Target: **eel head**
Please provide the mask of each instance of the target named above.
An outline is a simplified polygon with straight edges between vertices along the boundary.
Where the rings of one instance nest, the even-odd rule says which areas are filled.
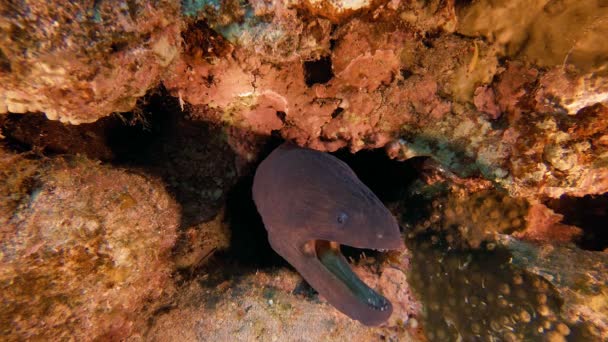
[[[400,249],[404,247],[397,222],[387,209],[372,206],[364,208],[351,208],[347,210],[328,210],[336,214],[333,220],[328,217],[324,225],[319,222],[314,226],[319,228],[313,230],[305,229],[305,233],[301,234],[299,239],[294,240],[284,256],[317,291],[326,298],[328,302],[347,315],[367,325],[378,325],[387,320],[392,312],[392,306],[389,300],[366,285],[351,269],[347,261],[340,251],[340,245],[384,251]],[[271,237],[271,245],[276,246]]]
[[[253,197],[268,233],[268,238],[273,249],[290,263],[314,289],[331,304],[346,315],[367,325],[378,325],[387,320],[393,311],[390,301],[369,287],[357,277],[340,251],[341,244],[359,248],[382,250],[403,249],[404,245],[397,221],[379,199],[362,183],[348,166],[338,159],[328,154],[287,145],[283,145],[272,153],[259,167],[254,180]]]

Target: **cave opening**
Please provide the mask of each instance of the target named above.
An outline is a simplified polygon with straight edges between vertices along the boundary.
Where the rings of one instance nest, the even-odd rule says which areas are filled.
[[[81,154],[116,166],[151,175],[162,179],[167,189],[182,208],[182,219],[178,244],[187,244],[184,232],[190,227],[212,220],[224,206],[226,223],[231,233],[229,250],[213,252],[214,263],[226,264],[235,263],[246,269],[284,267],[288,264],[273,251],[268,243],[265,229],[252,200],[251,189],[256,165],[284,141],[276,134],[267,139],[258,160],[254,161],[249,174],[237,174],[234,167],[235,153],[225,139],[218,138],[225,134],[224,128],[203,121],[191,120],[188,116],[189,111],[182,111],[177,100],[169,95],[163,87],[149,92],[132,112],[116,114],[90,124],[70,125],[46,119],[43,114],[35,115],[11,115],[1,117],[3,130],[7,136],[6,141],[19,151],[38,151],[41,156]],[[390,159],[383,149],[363,150],[353,154],[345,148],[332,154],[348,164],[358,176],[387,206],[404,198],[408,187],[419,175],[414,161],[403,162]],[[357,260],[364,254],[374,256],[377,252],[342,246],[345,257]],[[216,184],[220,178],[222,185]]]
[[[304,70],[305,82],[309,88],[315,84],[324,84],[328,82],[333,78],[334,74],[333,75],[331,56],[325,56],[316,60],[310,61],[305,61],[303,65]]]
[[[139,100],[135,109],[131,112],[117,113],[101,118],[91,123],[83,123],[76,125],[66,124],[56,120],[49,120],[44,113],[10,114],[0,116],[0,128],[5,136],[5,146],[16,152],[29,152],[35,156],[42,157],[83,155],[89,158],[118,165],[123,165],[135,160],[144,164],[145,156],[142,152],[147,150],[152,144],[166,133],[168,120],[179,111],[172,108],[178,105],[176,100],[169,96],[164,88],[160,87],[152,90]]]
[[[407,190],[411,183],[419,177],[418,165],[420,161],[416,158],[404,161],[397,161],[388,157],[384,149],[362,150],[353,154],[346,149],[342,149],[333,154],[350,166],[364,184],[368,186],[384,203],[389,203],[398,201],[404,198]]]
[[[251,188],[253,183],[254,170],[252,174],[242,177],[230,191],[227,198],[226,207],[226,216],[231,228],[231,248],[221,256],[235,261],[240,264],[253,266],[257,268],[264,267],[286,266],[287,265],[271,248],[267,240],[267,234],[252,198]],[[405,161],[398,161],[390,159],[383,149],[363,150],[353,154],[344,148],[332,154],[350,166],[364,184],[368,186],[379,198],[382,202],[388,205],[403,199],[410,184],[419,177],[417,160]],[[372,250],[353,248],[348,246],[342,246],[342,251],[345,256],[356,261],[364,254],[368,256],[374,256],[379,253]],[[259,163],[275,148],[283,142],[280,138],[274,137],[269,140],[258,162]]]
[[[580,248],[593,251],[602,251],[608,249],[608,210],[608,192],[601,195],[588,195],[581,197],[568,196],[564,195],[558,199],[552,199],[547,202],[546,205],[557,213],[564,215],[563,223],[576,226],[583,230],[583,234],[577,243]]]

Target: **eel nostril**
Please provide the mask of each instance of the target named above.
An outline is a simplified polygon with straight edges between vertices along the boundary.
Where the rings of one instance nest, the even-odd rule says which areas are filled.
[[[345,223],[348,218],[348,215],[346,213],[342,212],[340,213],[339,213],[337,218],[337,222],[341,224]]]

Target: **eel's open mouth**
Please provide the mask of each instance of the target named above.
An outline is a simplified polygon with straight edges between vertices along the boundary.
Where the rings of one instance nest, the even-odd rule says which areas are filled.
[[[311,240],[305,246],[305,252],[310,253],[315,253],[316,257],[326,269],[330,273],[346,286],[351,295],[369,308],[378,311],[385,311],[391,309],[391,304],[387,299],[366,285],[351,269],[345,258],[340,251],[340,246],[337,242],[321,240]]]

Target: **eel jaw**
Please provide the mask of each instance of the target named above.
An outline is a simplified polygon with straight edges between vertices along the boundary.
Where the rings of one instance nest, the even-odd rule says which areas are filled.
[[[348,316],[370,326],[381,324],[389,318],[392,313],[392,305],[390,301],[369,287],[357,277],[340,251],[338,243],[322,240],[311,240],[306,242],[301,250],[305,257],[306,262],[299,265],[292,263],[308,283],[327,299],[329,303]]]

